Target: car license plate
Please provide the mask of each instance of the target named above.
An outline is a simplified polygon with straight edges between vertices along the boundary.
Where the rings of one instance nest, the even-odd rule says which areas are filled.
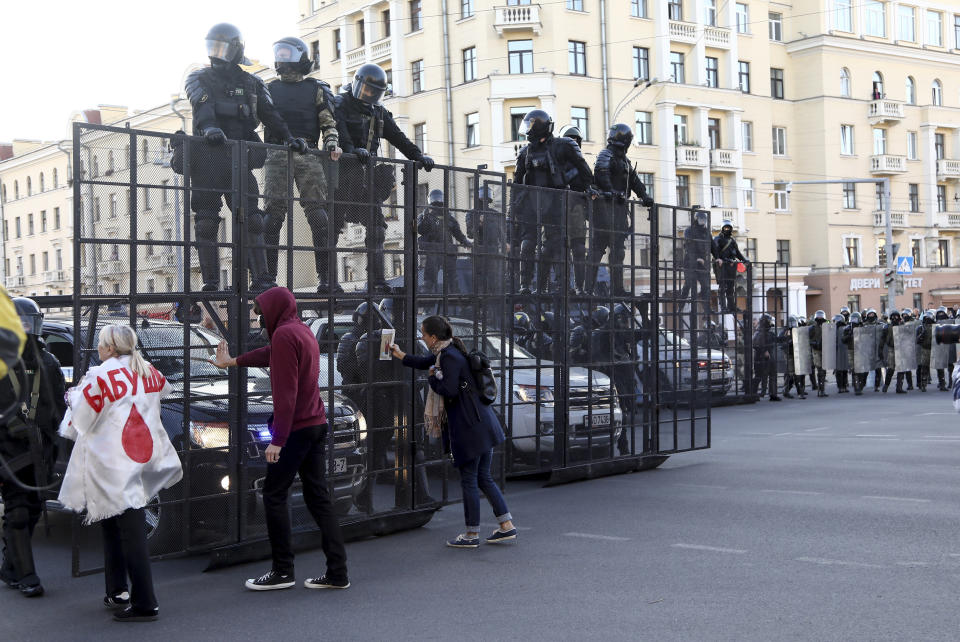
[[[591,425],[594,427],[602,426],[606,426],[610,425],[611,421],[611,416],[606,413],[601,414],[596,414],[592,415],[591,420]]]
[[[347,461],[345,457],[339,458],[334,458],[334,474],[339,474],[347,472]]]

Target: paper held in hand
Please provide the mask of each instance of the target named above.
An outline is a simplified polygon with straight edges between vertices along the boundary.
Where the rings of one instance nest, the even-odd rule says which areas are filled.
[[[381,334],[379,360],[390,360],[392,357],[390,348],[394,341],[395,333],[395,329],[385,329],[381,331]]]

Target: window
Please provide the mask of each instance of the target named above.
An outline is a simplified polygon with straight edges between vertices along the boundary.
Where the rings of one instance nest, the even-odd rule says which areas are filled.
[[[677,175],[676,189],[677,191],[677,205],[680,207],[689,207],[690,203],[689,194],[689,177],[686,175]]]
[[[840,91],[841,97],[851,97],[851,82],[850,73],[847,68],[842,68],[840,76]]]
[[[340,29],[333,29],[333,46],[334,60],[339,60],[341,56],[341,49],[342,45]]]
[[[16,218],[15,216],[15,228],[16,238],[21,238],[22,235],[21,230],[21,217],[17,216]]]
[[[583,0],[566,0],[566,9],[574,11],[584,11],[583,6]]]
[[[680,115],[674,114],[674,123],[675,145],[680,146],[687,145],[688,138],[687,137],[687,115]]]
[[[786,143],[786,129],[782,127],[773,127],[772,130],[773,155],[785,156],[787,152]]]
[[[40,216],[40,232],[43,233],[47,232],[47,212],[43,209]]]
[[[920,211],[919,192],[919,188],[918,184],[908,184],[909,202],[909,211],[916,213]]]
[[[834,16],[833,25],[836,30],[848,32],[852,32],[852,0],[834,0]]]
[[[855,237],[846,237],[844,240],[844,265],[852,267],[860,267],[860,239]]]
[[[173,230],[169,228],[166,228],[163,230],[164,234],[164,240],[168,242],[173,242]],[[163,252],[167,254],[172,254],[174,248],[170,245],[168,245],[163,248]]]
[[[774,211],[789,211],[789,194],[786,189],[786,183],[779,182],[774,184],[773,188],[774,206]]]
[[[744,254],[749,261],[753,262],[757,262],[757,239],[749,237],[745,239]]]
[[[874,155],[882,155],[887,153],[886,138],[886,130],[881,128],[873,128],[873,151]]]
[[[639,18],[648,18],[646,0],[631,0],[630,4],[631,16]]]
[[[29,213],[27,219],[27,235],[31,237],[34,233],[34,217],[33,213]]]
[[[945,157],[945,135],[941,133],[935,133],[935,158],[938,160],[943,160]]]
[[[473,16],[475,12],[474,0],[461,0],[461,19],[469,18]]]
[[[466,147],[474,147],[479,146],[479,112],[475,112],[466,115]]]
[[[421,30],[423,27],[422,12],[422,4],[421,0],[412,0],[409,2],[410,16],[410,28],[411,32],[415,32]]]
[[[708,118],[708,126],[707,131],[710,149],[722,149],[720,131],[720,119],[716,118]]]
[[[777,255],[777,262],[790,266],[790,240],[779,239],[776,241]]]
[[[878,183],[875,187],[875,199],[876,205],[875,209],[878,211],[886,210],[886,197],[884,192],[883,185]]]
[[[843,209],[856,209],[856,183],[842,183],[843,205]]]
[[[101,221],[101,203],[99,197],[94,197],[93,202],[93,209],[94,221]]]
[[[743,178],[743,187],[744,205],[745,209],[755,209],[756,205],[755,190],[755,183],[753,178]]]
[[[703,0],[704,4],[704,25],[716,26],[717,10],[717,0]]]
[[[671,52],[670,55],[671,77],[673,82],[682,84],[685,83],[684,54],[680,52]]]
[[[161,185],[161,205],[165,206],[169,204],[169,193],[168,189],[169,185],[169,179],[164,179],[160,181]]]
[[[508,51],[509,73],[514,74],[531,73],[533,70],[533,49],[532,40],[513,40],[508,42]]]
[[[36,258],[35,254],[29,254],[30,274],[35,276],[36,272]]]
[[[782,69],[771,68],[770,71],[771,97],[775,99],[784,99],[784,75]]]
[[[411,62],[412,86],[412,93],[419,93],[423,91],[423,59]]]
[[[649,49],[647,48],[634,46],[633,49],[633,76],[635,80],[640,79],[644,80],[649,79]]]
[[[949,241],[946,239],[939,239],[937,247],[937,257],[938,265],[941,266],[946,267],[950,265],[949,252]]]
[[[921,265],[922,251],[921,247],[922,241],[921,239],[914,238],[910,240],[911,242],[911,255],[913,258],[915,267],[920,267]]]
[[[945,212],[947,208],[946,205],[947,200],[946,197],[946,185],[937,185],[937,212]]]
[[[917,132],[907,132],[907,160],[918,160],[918,139]]]
[[[939,80],[934,80],[931,87],[932,91],[932,105],[937,106],[942,106],[942,85]]]
[[[872,91],[871,96],[873,100],[885,98],[885,94],[882,73],[875,71],[872,77]]]
[[[718,73],[718,59],[715,57],[706,57],[706,85],[712,88],[716,88],[719,86]]]
[[[39,175],[39,185],[40,193],[43,193],[45,190],[45,177],[43,172],[42,171]]]
[[[841,155],[854,155],[854,127],[851,125],[841,125],[840,152]]]
[[[15,180],[14,183],[14,200],[19,199],[19,185],[17,180]]]
[[[52,172],[52,179],[53,189],[58,189],[59,187],[58,175],[58,171],[55,167]]]
[[[511,136],[510,140],[515,141],[522,141],[523,137],[519,133],[519,129],[525,116],[533,107],[513,107],[510,114],[511,122]]]
[[[56,269],[59,270],[63,269],[62,253],[62,249],[56,249],[55,254],[55,261]]]
[[[928,10],[926,15],[927,19],[927,44],[939,47],[943,45],[942,30],[942,16],[940,12]]]
[[[28,176],[26,180],[27,191],[27,195],[28,197],[32,195],[32,181],[31,177]]]
[[[153,293],[156,291],[155,286],[155,279],[153,278],[149,278],[146,280],[147,286],[147,290],[149,293]]]
[[[413,126],[414,142],[418,148],[425,152],[426,152],[427,143],[426,128],[426,123],[418,123]]]
[[[23,259],[22,255],[19,255],[15,258],[17,258],[17,275],[23,275],[24,273]]]
[[[916,42],[915,23],[915,12],[914,7],[903,5],[897,5],[898,35],[898,39],[902,41],[912,42]]]
[[[149,188],[144,187],[142,190],[142,205],[144,210],[151,210],[151,199],[150,192]]]
[[[168,292],[172,292],[173,290],[173,277],[167,277],[165,278],[166,290]]]
[[[955,44],[955,48],[960,49],[960,15],[954,14],[954,26],[955,38],[954,40]]]
[[[59,230],[61,226],[60,211],[60,207],[54,207],[54,219],[53,223],[54,225],[53,230]]]
[[[145,164],[148,163],[149,149],[148,140],[143,140],[141,144],[141,163]]]
[[[864,33],[869,36],[882,37],[886,37],[885,10],[885,2],[878,0],[865,0],[863,7],[865,24],[864,27]]]
[[[769,39],[775,41],[782,41],[782,13],[768,12],[769,26]]]
[[[723,181],[722,177],[716,176],[712,176],[710,179],[710,189],[711,207],[721,208],[724,206]]]
[[[748,152],[754,151],[753,140],[753,122],[743,121],[741,122],[742,144],[742,150]]]
[[[575,41],[568,41],[568,59],[569,73],[572,75],[577,75],[586,76],[585,42]]]
[[[463,74],[464,82],[471,82],[477,80],[478,72],[476,49],[474,46],[463,50]]]
[[[115,218],[117,214],[117,197],[116,193],[110,194],[110,210],[109,214],[110,218]]]
[[[909,105],[916,105],[916,85],[915,81],[912,77],[908,76],[905,82],[905,102]]]
[[[584,140],[589,140],[588,119],[588,109],[583,107],[574,107],[576,106],[570,108],[570,114],[571,124],[576,127],[579,128],[583,136]]]
[[[740,90],[744,93],[750,93],[750,63],[746,61],[738,61],[738,85]]]
[[[357,28],[357,36],[358,40],[357,42],[359,48],[365,45],[365,23],[363,19],[359,19],[356,24]]]
[[[668,20],[681,21],[683,20],[683,11],[682,0],[667,0],[668,14]]]
[[[144,239],[147,243],[145,248],[145,252],[146,256],[153,256],[155,252],[154,251],[154,247],[152,243],[153,237],[153,232],[146,232]]]
[[[652,112],[635,111],[636,133],[637,144],[653,145],[652,126]]]
[[[741,3],[736,3],[735,13],[736,11],[736,26],[737,32],[746,34],[750,32],[749,9],[748,5]]]
[[[1,186],[0,187],[0,202],[6,203],[7,199],[7,193],[6,186],[5,184]]]
[[[315,40],[310,42],[311,52],[311,59],[313,60],[313,64],[312,69],[319,69],[320,49],[320,45],[319,40]]]

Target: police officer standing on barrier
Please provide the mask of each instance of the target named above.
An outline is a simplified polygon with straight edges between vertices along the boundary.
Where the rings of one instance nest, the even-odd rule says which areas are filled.
[[[723,312],[735,313],[739,311],[736,306],[735,283],[738,262],[749,265],[749,261],[741,254],[736,240],[733,236],[733,224],[729,221],[724,221],[719,235],[713,238],[712,251],[716,267],[716,276],[719,288],[718,297],[718,302]]]
[[[368,193],[368,180],[362,172],[351,171],[342,175],[337,196],[338,202],[347,204],[338,206],[342,211],[336,215],[336,231],[338,235],[345,221],[366,226],[365,246],[368,251],[368,276],[373,292],[390,293],[384,277],[384,248],[386,221],[379,205],[389,197],[394,181],[393,166],[382,165],[383,170],[371,168],[370,157],[376,155],[379,149],[380,139],[384,138],[407,158],[419,162],[428,173],[434,166],[433,159],[425,155],[398,127],[391,113],[379,103],[388,88],[386,74],[380,66],[368,62],[358,69],[353,80],[334,100],[340,145],[345,153],[356,154],[358,161],[369,170],[373,169],[372,193]]]
[[[534,291],[533,282],[536,272],[538,293],[546,294],[550,270],[555,267],[558,279],[561,275],[560,267],[564,249],[561,245],[562,204],[560,193],[547,189],[524,190],[520,185],[557,190],[563,189],[570,185],[588,185],[592,183],[592,174],[574,139],[553,136],[554,123],[551,117],[542,109],[534,109],[527,113],[517,132],[529,141],[518,153],[514,178],[515,186],[511,195],[511,208],[519,224],[520,250],[520,295],[529,295]],[[536,260],[539,245],[541,259]]]
[[[595,211],[591,229],[590,268],[587,289],[591,291],[595,284],[599,262],[609,248],[608,266],[610,271],[611,293],[615,296],[624,296],[629,293],[623,287],[624,272],[623,265],[626,251],[625,244],[631,230],[631,214],[627,200],[632,191],[644,206],[649,208],[654,204],[638,174],[630,164],[626,154],[633,139],[632,129],[624,124],[616,124],[609,130],[606,148],[599,153],[594,168],[596,183],[600,191],[605,193],[605,200]]]
[[[507,245],[504,214],[493,209],[491,191],[488,185],[481,184],[477,187],[474,207],[466,213],[466,236],[474,241],[475,270],[474,275],[474,292],[481,294],[503,294]],[[488,299],[482,304],[487,313],[483,323],[498,326],[501,316],[498,312],[500,306],[494,301]]]
[[[341,156],[333,104],[334,97],[327,82],[305,77],[313,68],[307,45],[300,38],[286,37],[273,44],[275,68],[280,78],[267,85],[277,109],[293,136],[305,140],[311,150],[316,150],[320,144],[334,162]],[[312,235],[315,251],[315,263],[318,279],[318,292],[326,292],[331,286],[335,292],[343,292],[336,283],[335,272],[331,283],[329,272],[329,217],[323,204],[327,197],[328,186],[323,160],[317,153],[296,154],[292,158],[293,176]],[[278,150],[268,150],[265,168],[265,186],[266,204],[265,241],[272,249],[267,250],[268,269],[272,280],[276,281],[281,229],[293,204],[287,202],[288,186],[288,154]],[[285,144],[284,134],[267,125],[265,133],[266,143]]]
[[[765,387],[769,392],[770,401],[781,401],[778,395],[776,360],[777,338],[774,328],[774,319],[771,314],[764,313],[759,318],[756,332],[753,337],[754,361],[754,376],[753,387],[754,391],[762,391]]]
[[[710,289],[710,273],[707,263],[710,259],[712,239],[708,226],[708,213],[698,209],[694,214],[691,224],[683,233],[684,265],[684,282],[679,297],[682,302],[691,294],[694,301],[699,300],[708,301]],[[691,311],[695,313],[697,308],[691,304]],[[709,306],[705,304],[704,311]]]
[[[17,403],[18,408],[5,425],[0,426],[0,453],[8,466],[0,468],[0,495],[4,505],[3,528],[3,559],[0,568],[0,579],[10,587],[17,589],[26,597],[42,596],[44,590],[35,568],[31,540],[42,511],[42,498],[36,488],[44,485],[51,477],[56,455],[58,427],[66,411],[64,378],[58,361],[46,348],[41,339],[43,315],[35,302],[27,298],[14,298],[13,302],[28,337],[21,363],[14,367],[0,383],[0,407],[7,409]],[[10,476],[7,467],[16,478]]]
[[[193,134],[204,138],[209,148],[192,145],[190,173],[192,187],[199,188],[191,193],[191,208],[195,213],[195,236],[204,291],[219,291],[219,250],[216,245],[220,223],[221,195],[232,212],[240,205],[232,201],[238,186],[232,184],[232,162],[230,149],[222,147],[228,139],[261,142],[255,131],[261,120],[275,138],[297,152],[306,152],[307,144],[302,138],[293,138],[262,80],[242,70],[239,65],[250,63],[244,56],[244,43],[238,28],[227,23],[220,23],[211,28],[206,37],[206,46],[211,66],[192,72],[186,80],[185,90],[193,111]],[[247,194],[243,194],[248,250],[248,266],[251,273],[252,291],[265,290],[276,285],[269,273],[264,242],[264,217],[258,206],[258,185],[251,170],[264,166],[265,158],[264,149],[251,149],[248,155]]]
[[[567,236],[572,260],[574,281],[573,286],[574,294],[579,295],[583,294],[585,286],[586,263],[587,215],[588,214],[587,199],[595,196],[596,192],[575,167],[568,169],[565,177],[568,181],[568,185],[572,193],[568,194],[567,209]],[[579,128],[571,124],[561,128],[560,137],[568,138],[574,141],[578,148],[582,148],[582,133]]]
[[[444,283],[448,293],[457,293],[456,267],[457,261],[457,248],[454,241],[467,248],[472,247],[472,243],[464,234],[456,217],[445,208],[443,190],[435,189],[428,194],[429,206],[422,211],[417,220],[417,231],[419,235],[419,248],[425,257],[424,266],[424,293],[439,293],[439,274],[442,266]]]

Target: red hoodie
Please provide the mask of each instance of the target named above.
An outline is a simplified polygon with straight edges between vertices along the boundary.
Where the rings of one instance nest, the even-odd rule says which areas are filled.
[[[319,382],[319,347],[315,335],[298,317],[296,302],[291,290],[276,286],[255,297],[262,312],[270,341],[269,345],[236,357],[237,365],[247,367],[269,367],[273,398],[274,412],[271,424],[272,444],[281,447],[285,445],[290,432],[327,423],[324,405],[320,395]]]

